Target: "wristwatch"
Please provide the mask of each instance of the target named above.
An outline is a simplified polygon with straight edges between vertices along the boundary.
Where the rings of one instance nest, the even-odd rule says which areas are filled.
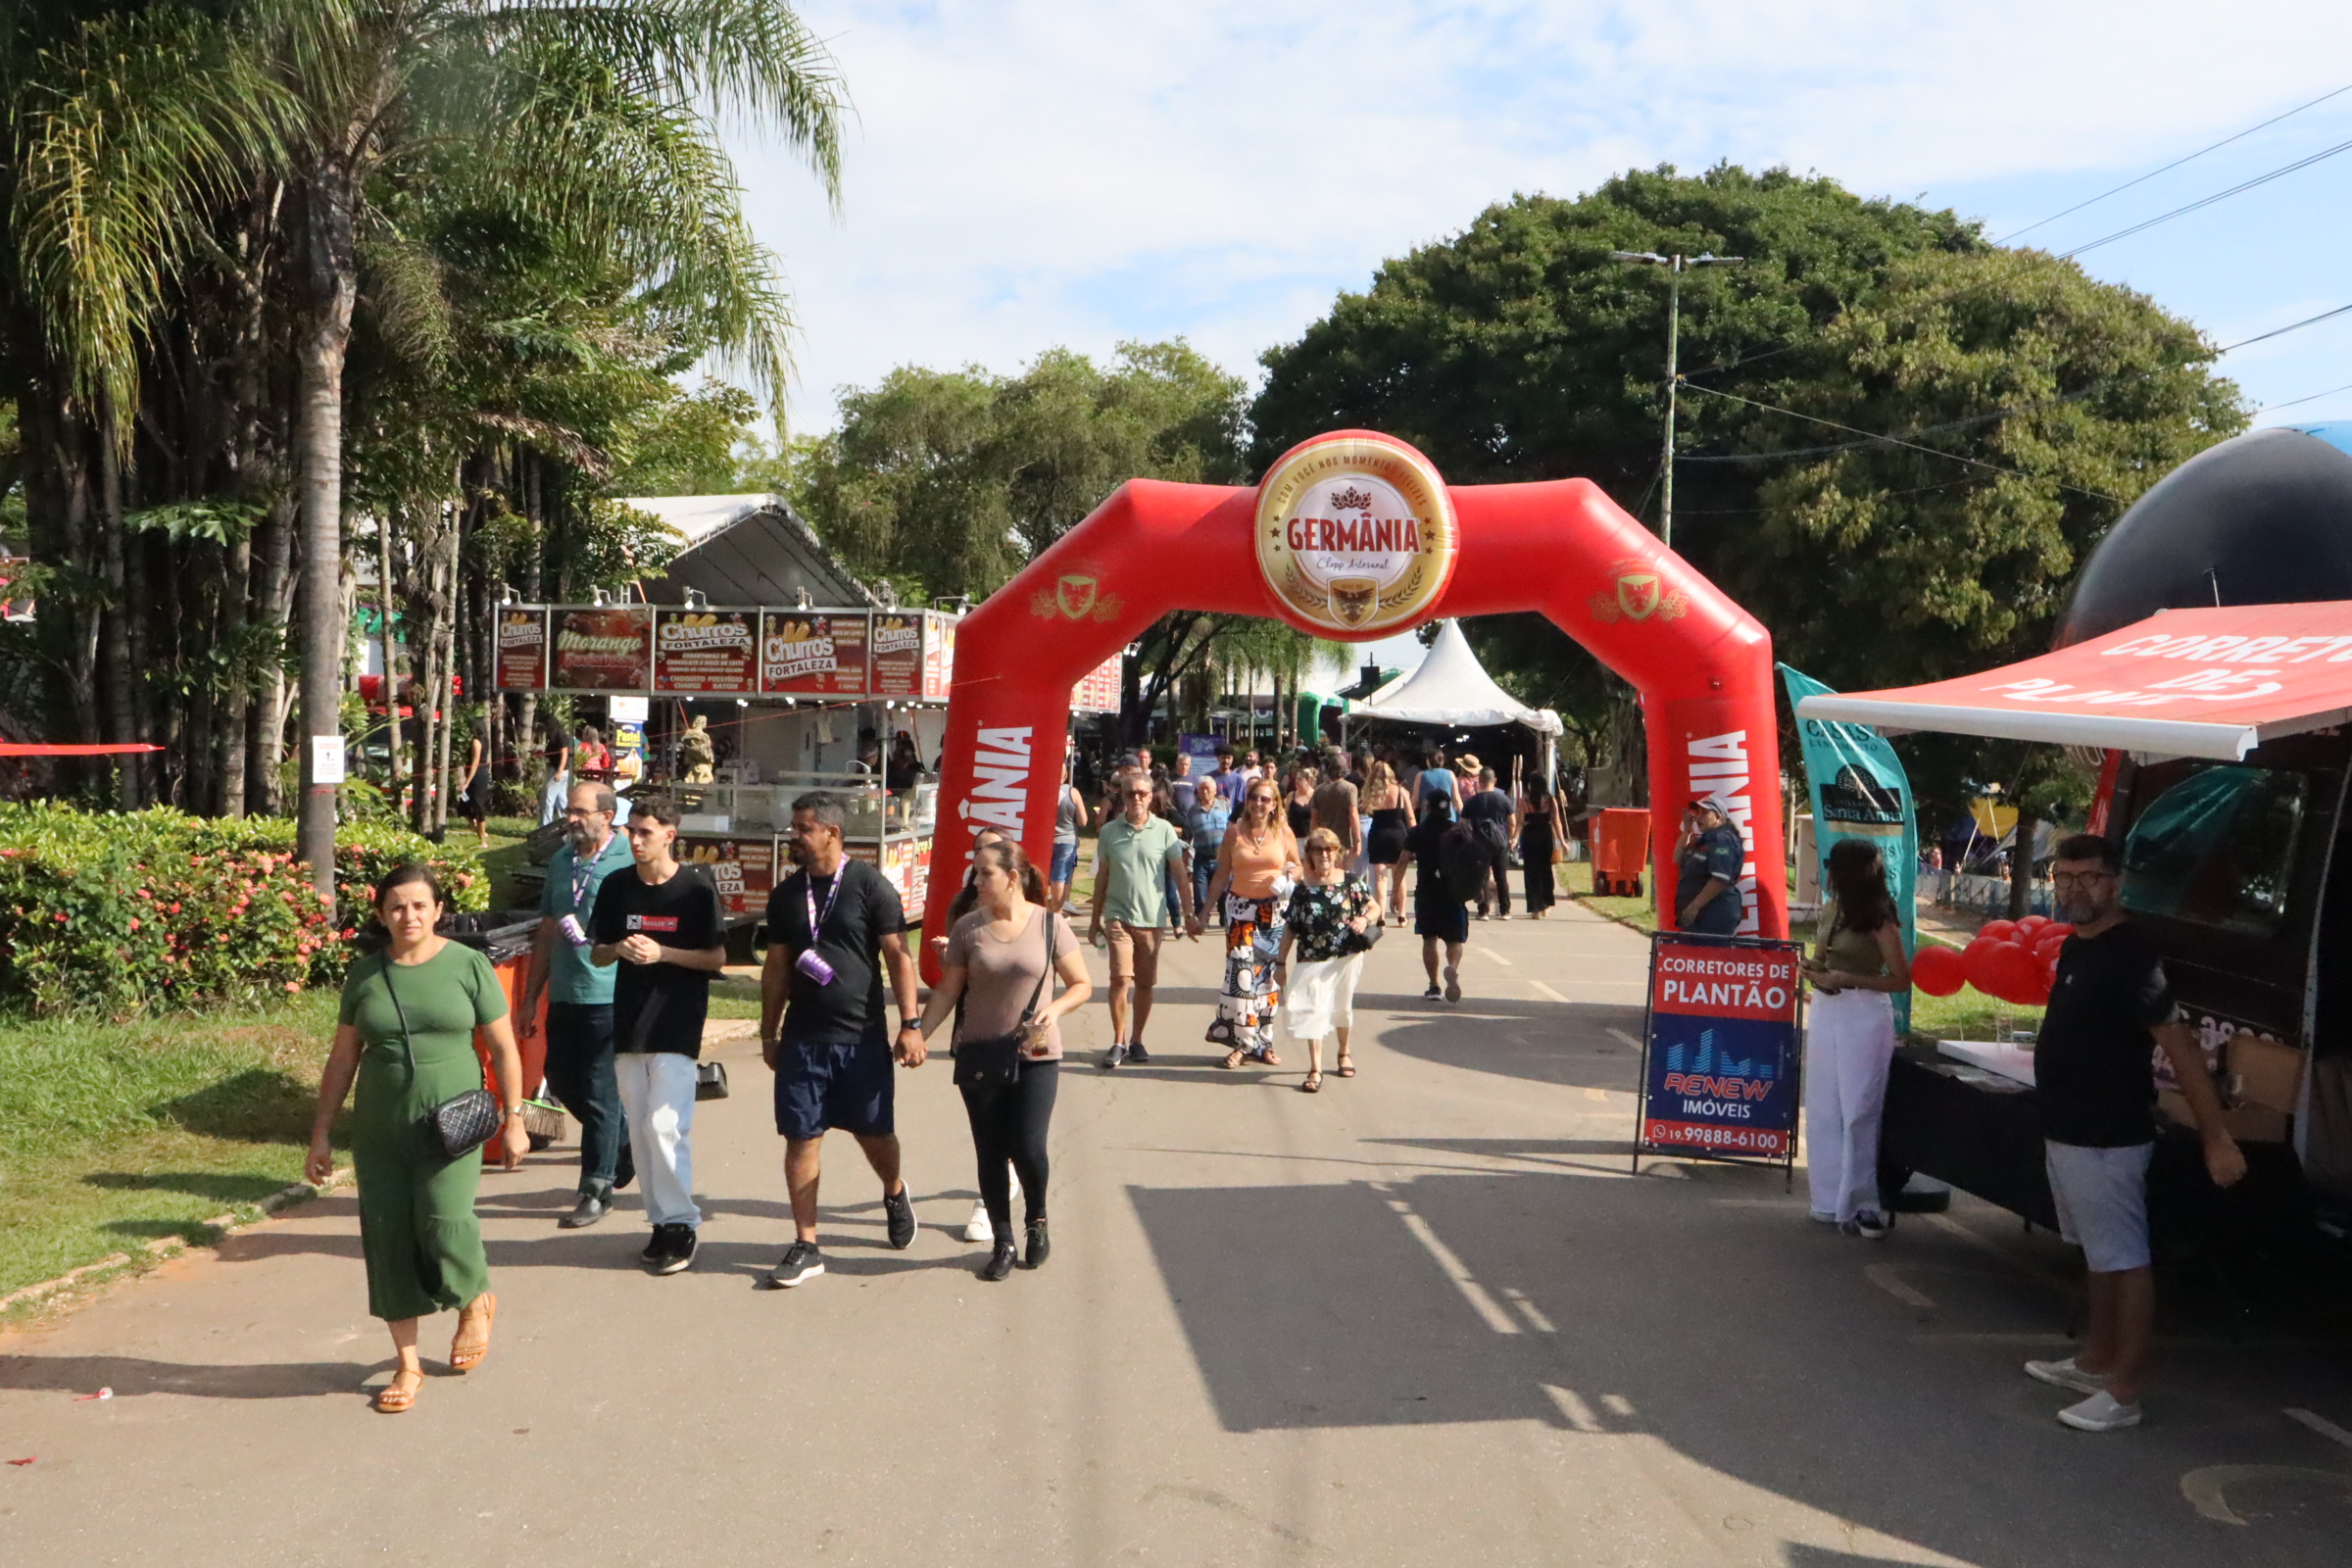
[[[902,1018],[901,1032],[912,1031],[921,1032],[921,1020],[919,1016]]]

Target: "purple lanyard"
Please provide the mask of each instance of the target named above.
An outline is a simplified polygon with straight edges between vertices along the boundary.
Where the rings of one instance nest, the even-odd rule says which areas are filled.
[[[582,899],[586,897],[591,882],[606,851],[612,843],[612,836],[609,832],[606,840],[599,845],[595,853],[583,861],[576,851],[572,872],[572,892],[573,913],[579,913]]]
[[[818,911],[813,895],[813,873],[805,880],[804,893],[808,922],[810,948],[814,948],[819,941],[822,923],[829,915],[846,880],[847,859],[837,870],[822,910]]]

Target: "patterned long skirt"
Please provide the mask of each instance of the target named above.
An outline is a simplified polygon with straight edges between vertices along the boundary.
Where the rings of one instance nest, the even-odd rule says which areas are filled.
[[[1208,1041],[1260,1057],[1269,1050],[1281,998],[1275,975],[1287,906],[1272,899],[1254,900],[1229,894],[1225,901],[1227,960],[1217,1015],[1207,1034]]]

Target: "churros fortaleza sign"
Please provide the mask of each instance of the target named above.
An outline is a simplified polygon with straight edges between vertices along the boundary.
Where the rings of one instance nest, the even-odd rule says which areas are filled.
[[[1256,556],[1268,588],[1298,621],[1346,637],[1361,637],[1420,622],[1445,592],[1458,555],[1459,527],[1444,481],[1427,459],[1399,442],[1341,433],[1304,443],[1281,460],[1258,486],[1255,523]]]

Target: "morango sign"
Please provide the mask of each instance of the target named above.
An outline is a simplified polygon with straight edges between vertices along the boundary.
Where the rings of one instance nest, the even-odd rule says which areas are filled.
[[[1731,946],[1660,933],[1653,942],[1640,1146],[1646,1150],[1681,1150],[1719,1155],[1784,1159],[1792,1153],[1796,1127],[1798,956],[1793,948]]]

